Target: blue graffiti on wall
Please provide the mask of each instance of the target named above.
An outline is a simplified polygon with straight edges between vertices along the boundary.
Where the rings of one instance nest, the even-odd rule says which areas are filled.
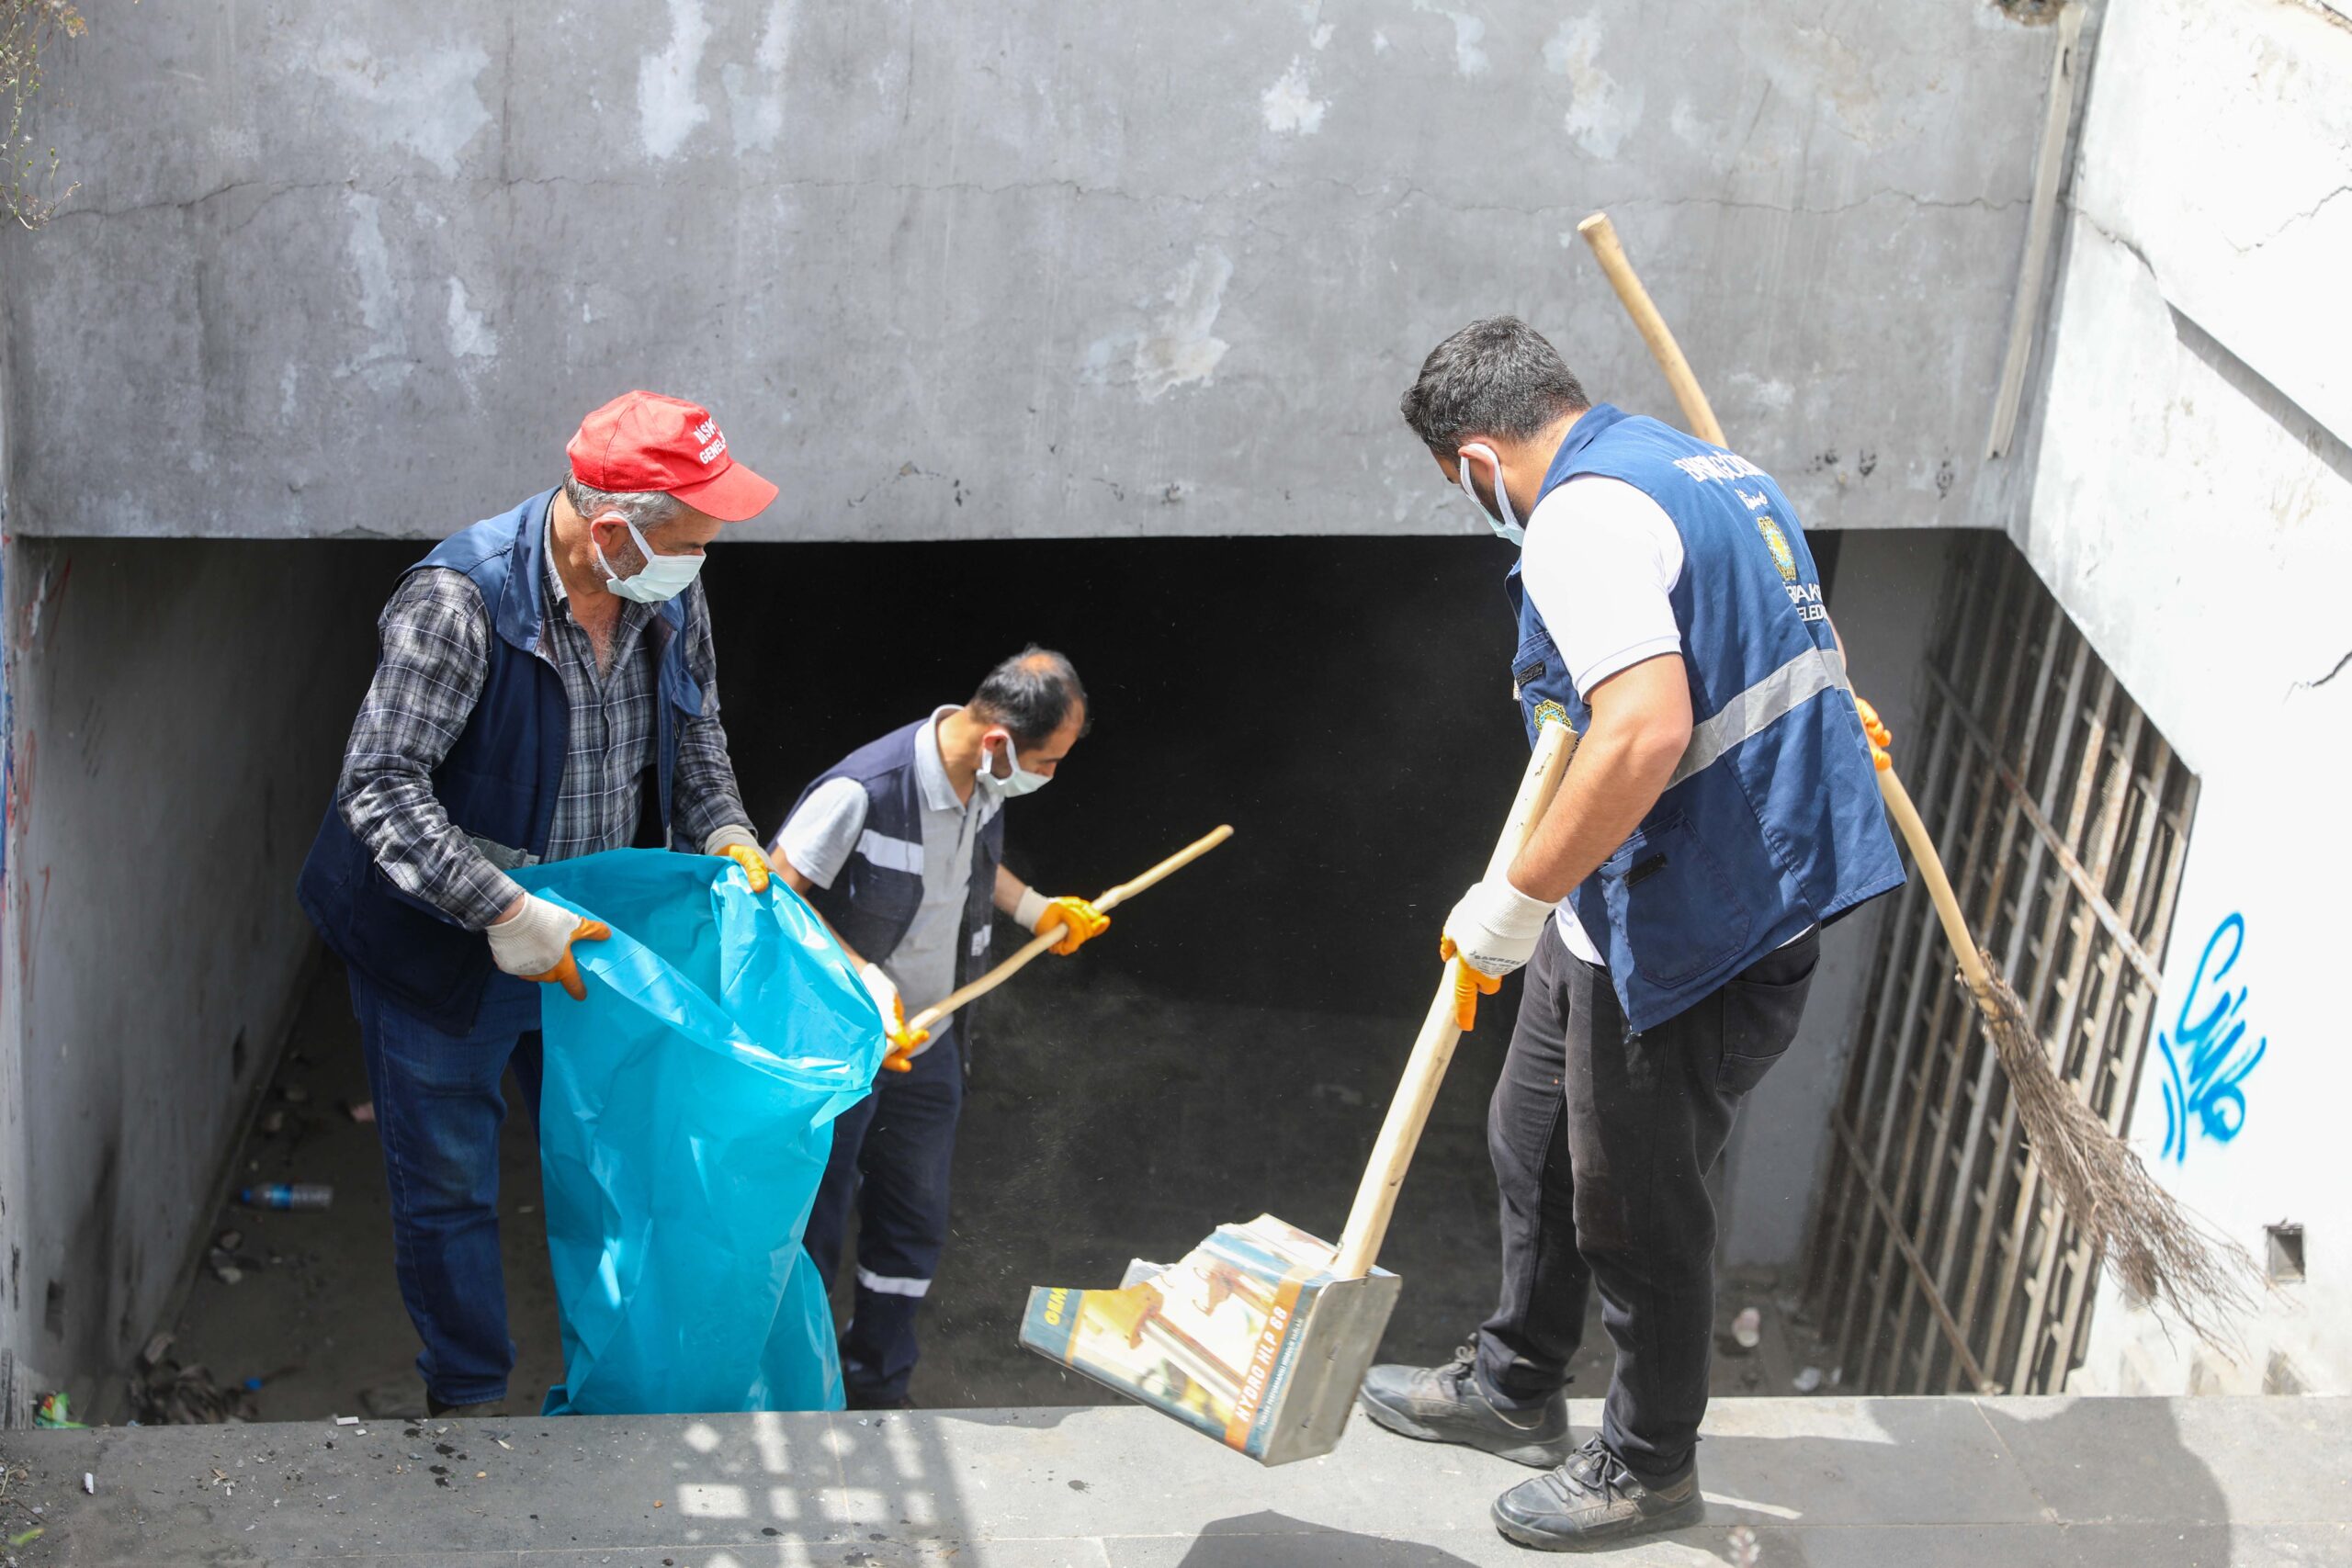
[[[2233,912],[2216,926],[2204,947],[2171,1033],[2159,1032],[2156,1043],[2167,1073],[2163,1084],[2167,1124],[2163,1152],[2177,1163],[2185,1162],[2192,1127],[2204,1137],[2225,1145],[2236,1138],[2244,1127],[2248,1109],[2241,1085],[2267,1054],[2267,1036],[2246,1044],[2248,1027],[2242,1015],[2251,988],[2242,985],[2233,991],[2222,985],[2245,950],[2245,922],[2242,913]],[[2199,1014],[2199,1005],[2210,998],[2210,1005]]]

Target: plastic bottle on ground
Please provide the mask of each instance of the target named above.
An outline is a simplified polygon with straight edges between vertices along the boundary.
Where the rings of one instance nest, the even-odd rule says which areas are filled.
[[[288,1210],[323,1210],[332,1206],[334,1188],[328,1184],[274,1183],[243,1189],[239,1201],[249,1207]]]

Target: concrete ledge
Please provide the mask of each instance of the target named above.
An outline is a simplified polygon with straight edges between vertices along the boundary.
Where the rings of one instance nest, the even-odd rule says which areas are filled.
[[[1487,1522],[1490,1497],[1532,1472],[1483,1455],[1396,1438],[1358,1419],[1335,1455],[1268,1472],[1138,1408],[1027,1410],[268,1426],[11,1433],[7,1458],[31,1473],[12,1490],[44,1509],[38,1520],[11,1509],[7,1533],[46,1526],[27,1561],[87,1564],[246,1562],[567,1567],[596,1563],[746,1568],[809,1564],[1204,1568],[1524,1563],[1539,1560],[1500,1540]],[[1718,1401],[1710,1416],[1701,1471],[1712,1508],[1706,1525],[1612,1554],[1614,1563],[1726,1562],[1734,1526],[1754,1529],[1764,1568],[2230,1564],[2352,1563],[2352,1399],[1961,1399]],[[1577,1402],[1579,1429],[1598,1421],[1598,1404]]]

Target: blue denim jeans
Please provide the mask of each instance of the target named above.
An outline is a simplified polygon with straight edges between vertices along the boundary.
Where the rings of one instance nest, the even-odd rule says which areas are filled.
[[[416,1364],[429,1394],[447,1405],[503,1400],[516,1349],[509,1338],[497,1214],[500,1132],[507,1111],[499,1084],[511,1061],[535,1122],[541,1078],[538,986],[495,974],[469,1032],[447,1034],[405,1010],[354,972],[349,978],[387,1169],[400,1290],[424,1347]]]
[[[852,1203],[857,1209],[856,1285],[852,1320],[841,1336],[842,1373],[849,1398],[865,1404],[888,1404],[904,1396],[919,1353],[913,1324],[932,1281],[948,1232],[950,1172],[963,1084],[960,1043],[953,1021],[937,1029],[931,1046],[914,1058],[910,1073],[879,1073],[875,1090],[835,1120],[830,1159],[805,1231],[806,1244],[829,1291],[842,1258]]]

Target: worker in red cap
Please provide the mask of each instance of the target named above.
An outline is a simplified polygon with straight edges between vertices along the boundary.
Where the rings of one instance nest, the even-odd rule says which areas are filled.
[[[541,986],[584,995],[571,947],[610,933],[523,889],[507,874],[521,866],[637,845],[732,857],[758,892],[772,874],[740,797],[720,718],[709,612],[697,576],[724,525],[752,518],[774,500],[777,488],[737,460],[709,412],[683,400],[634,390],[589,414],[570,444],[564,482],[453,536],[404,574],[379,619],[379,661],[350,736],[336,793],[300,876],[300,903],[347,968],[387,1166],[401,1292],[421,1338],[424,1409],[428,1414],[501,1414],[515,1349],[508,1337],[496,1210],[502,1077],[511,1063],[537,1117]]]

